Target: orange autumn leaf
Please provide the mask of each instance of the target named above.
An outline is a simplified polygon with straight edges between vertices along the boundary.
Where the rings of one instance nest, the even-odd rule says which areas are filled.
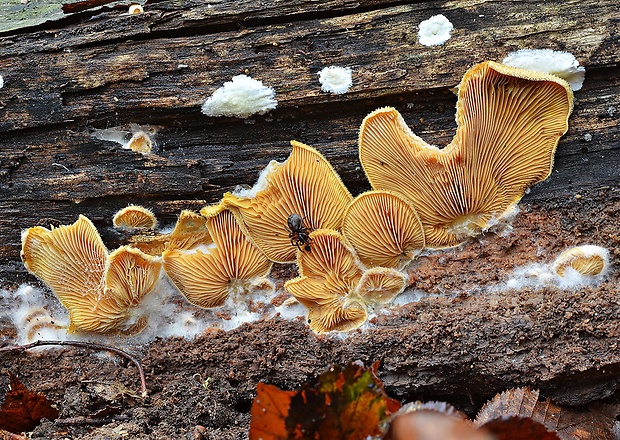
[[[479,426],[486,426],[487,423],[497,419],[518,416],[516,417],[528,418],[543,425],[547,430],[557,433],[557,438],[564,440],[614,440],[613,430],[614,418],[601,412],[585,412],[560,407],[548,401],[538,401],[539,391],[526,388],[517,388],[508,390],[497,395],[483,406],[476,418],[475,423]]]
[[[297,392],[291,391],[280,390],[277,386],[261,383],[257,383],[257,395],[251,408],[251,425],[250,438],[275,439],[284,439],[288,438],[286,429],[285,420],[289,410],[291,399]]]
[[[288,439],[303,440],[324,440],[328,439],[361,440],[381,433],[379,424],[389,416],[400,408],[399,402],[386,396],[382,383],[374,374],[377,364],[371,368],[365,368],[355,362],[344,368],[334,365],[321,375],[315,387],[306,386],[298,391],[282,391],[273,386],[261,384],[257,385],[257,396],[253,403],[251,411],[250,440],[284,440]]]
[[[0,429],[15,433],[27,432],[33,430],[43,418],[53,420],[57,418],[59,414],[58,410],[52,406],[50,401],[41,393],[36,393],[31,391],[25,386],[19,380],[15,375],[9,373],[10,381],[10,387],[0,408]]]

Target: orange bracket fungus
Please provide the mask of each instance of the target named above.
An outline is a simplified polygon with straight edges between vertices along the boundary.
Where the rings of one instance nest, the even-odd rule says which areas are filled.
[[[394,193],[383,191],[371,191],[362,194],[355,199],[347,209],[342,226],[342,231],[346,238],[354,247],[360,260],[368,267],[380,266],[401,269],[413,259],[425,246],[424,234],[421,223],[413,206]]]
[[[395,191],[413,203],[423,225],[427,247],[440,248],[458,245],[468,237],[476,235],[490,227],[494,219],[502,218],[514,208],[528,187],[547,178],[551,172],[555,150],[560,137],[566,132],[573,103],[572,91],[565,81],[555,76],[506,66],[490,61],[475,65],[465,74],[459,87],[456,116],[457,132],[451,143],[443,149],[429,145],[410,131],[400,114],[394,108],[382,108],[368,115],[362,123],[359,139],[360,160],[373,189]]]
[[[311,329],[318,333],[333,331],[347,331],[361,326],[368,317],[367,305],[387,303],[406,288],[406,276],[399,271],[389,268],[374,268],[366,271],[353,252],[347,245],[343,236],[335,230],[320,229],[311,233],[312,251],[308,253],[300,249],[297,254],[297,263],[299,267],[300,276],[285,283],[285,288],[301,303],[309,309],[308,320]]]
[[[166,272],[179,291],[192,303],[200,307],[209,308],[223,305],[229,297],[235,299],[255,288],[274,290],[273,284],[265,278],[273,265],[262,252],[251,243],[242,231],[232,213],[221,204],[205,207],[200,213],[206,218],[206,225],[213,242],[207,245],[202,244],[190,249],[170,249],[163,252],[164,265]]]
[[[100,333],[132,333],[140,331],[146,324],[147,319],[139,305],[144,297],[152,291],[160,278],[161,262],[156,259],[128,246],[122,247],[109,254],[93,224],[83,215],[74,224],[50,229],[39,227],[30,228],[23,233],[21,257],[27,269],[47,284],[69,312],[70,324],[69,331],[86,331]]]
[[[313,230],[323,228],[340,229],[346,207],[351,203],[352,197],[332,167],[318,151],[306,145],[292,141],[293,150],[289,158],[283,163],[272,161],[262,173],[256,185],[250,190],[239,190],[224,195],[222,201],[235,215],[244,231],[256,246],[262,250],[271,261],[279,263],[291,263],[295,261],[296,246],[292,244],[287,227],[288,217],[293,213],[301,216],[304,227]]]
[[[129,205],[116,213],[113,219],[113,225],[117,228],[130,230],[141,229],[153,229],[157,227],[157,219],[151,211],[141,206],[135,205]]]

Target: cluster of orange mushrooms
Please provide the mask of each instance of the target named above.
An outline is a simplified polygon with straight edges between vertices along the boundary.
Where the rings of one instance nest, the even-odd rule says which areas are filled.
[[[131,244],[109,253],[92,223],[83,215],[72,225],[50,229],[34,226],[23,233],[22,258],[28,270],[45,282],[70,312],[70,329],[102,333],[138,332],[149,318],[136,312],[142,299],[154,289],[163,271],[188,301],[205,308],[221,306],[229,297],[240,301],[250,289],[275,290],[272,282],[267,279],[273,262],[298,264],[299,276],[285,283],[285,289],[308,309],[308,323],[315,332],[344,331],[358,327],[367,320],[369,308],[389,302],[406,288],[407,276],[401,271],[424,248],[436,249],[455,246],[489,228],[492,222],[511,211],[531,185],[549,177],[559,138],[566,132],[573,103],[572,91],[565,81],[552,75],[509,67],[491,61],[472,66],[459,85],[456,118],[458,129],[452,142],[444,150],[430,145],[412,133],[394,108],[381,108],[364,118],[359,137],[359,158],[373,189],[353,198],[327,160],[316,150],[293,140],[291,156],[282,164],[272,160],[253,189],[225,194],[218,204],[205,207],[198,213],[183,210],[172,233],[136,236]],[[116,226],[155,228],[154,217],[146,210],[129,206],[113,219]],[[308,233],[301,243],[292,241],[286,224],[291,214],[299,214]]]

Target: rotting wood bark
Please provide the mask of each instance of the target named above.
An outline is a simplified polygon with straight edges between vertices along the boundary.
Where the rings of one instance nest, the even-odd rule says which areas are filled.
[[[144,15],[130,17],[117,10],[86,11],[59,21],[0,34],[0,72],[6,84],[0,91],[0,286],[30,280],[19,261],[20,229],[36,225],[70,224],[83,212],[100,228],[107,245],[114,248],[125,238],[110,227],[114,212],[132,202],[151,207],[166,225],[183,209],[198,209],[239,184],[252,184],[269,159],[284,160],[290,152],[289,140],[295,139],[318,148],[329,159],[353,193],[369,188],[357,157],[357,132],[364,115],[380,106],[395,105],[417,135],[434,144],[445,145],[453,137],[455,96],[449,91],[472,64],[487,59],[500,60],[513,49],[546,47],[570,51],[587,67],[585,86],[577,93],[569,131],[559,144],[553,175],[524,198],[523,209],[541,215],[521,218],[529,230],[492,253],[478,244],[467,245],[448,255],[420,260],[418,288],[437,295],[409,308],[395,323],[381,317],[371,337],[357,333],[346,344],[313,336],[299,323],[258,323],[208,338],[210,344],[182,342],[178,350],[155,344],[146,361],[155,374],[148,379],[165,387],[159,346],[178,369],[167,374],[190,375],[203,370],[240,394],[240,407],[251,398],[256,381],[265,378],[291,389],[320,372],[327,362],[384,360],[381,373],[389,392],[404,398],[456,398],[471,409],[505,387],[528,384],[541,387],[545,395],[567,403],[580,404],[615,395],[620,387],[620,359],[617,354],[617,277],[597,289],[587,290],[563,302],[561,293],[540,292],[535,303],[526,293],[510,299],[493,296],[501,306],[488,304],[489,298],[441,298],[447,284],[447,293],[501,279],[501,272],[513,267],[503,259],[522,251],[517,241],[540,235],[555,253],[568,243],[594,241],[609,248],[617,260],[620,238],[608,225],[616,217],[620,154],[620,22],[617,1],[494,2],[480,0],[441,2],[358,1],[237,2],[209,1],[161,1],[148,4]],[[207,118],[200,113],[200,105],[213,90],[244,71],[276,89],[280,107],[269,115],[252,118],[250,123],[230,118]],[[88,130],[134,123],[158,126],[155,151],[147,157],[89,137]],[[444,46],[429,48],[417,44],[417,23],[441,12],[456,25],[452,39]],[[320,92],[316,73],[327,64],[353,67],[355,84],[350,93],[338,97]],[[588,226],[587,213],[605,222]],[[63,367],[70,375],[75,367],[64,361]],[[286,345],[287,352],[273,345],[275,341]],[[256,360],[254,354],[264,352],[269,356]],[[572,214],[584,217],[577,225]]]
[[[103,226],[109,226],[112,214],[129,202],[141,201],[154,207],[165,222],[172,222],[177,211],[165,206],[198,208],[239,184],[252,184],[258,173],[271,159],[283,160],[290,150],[288,142],[291,138],[313,145],[326,155],[354,192],[368,187],[356,155],[357,128],[365,115],[377,107],[394,104],[404,115],[416,133],[434,144],[447,144],[454,132],[454,96],[449,92],[469,66],[484,59],[501,60],[509,51],[523,47],[547,47],[570,50],[588,69],[584,89],[576,93],[576,106],[568,135],[560,143],[553,177],[533,191],[542,198],[550,191],[567,191],[612,184],[618,180],[618,142],[620,110],[618,60],[619,28],[617,4],[610,0],[591,5],[587,2],[422,2],[411,4],[371,1],[357,3],[333,2],[318,8],[315,2],[276,2],[270,6],[238,1],[233,11],[225,1],[202,4],[163,1],[147,5],[146,13],[133,17],[116,10],[87,11],[55,24],[0,35],[0,71],[6,81],[0,95],[0,212],[8,213],[0,219],[0,261],[17,261],[20,229],[51,220],[68,224],[81,212],[88,212]],[[198,107],[215,88],[245,70],[277,90],[280,107],[269,115],[252,118],[253,124],[229,118],[205,118]],[[158,125],[157,148],[153,155],[143,156],[91,138],[86,130],[132,123]],[[439,11],[455,23],[453,38],[444,46],[428,48],[417,44],[417,23]],[[319,90],[316,74],[324,65],[350,65],[355,71],[353,90],[344,96],[327,95]],[[583,140],[586,133],[593,137],[591,143]]]

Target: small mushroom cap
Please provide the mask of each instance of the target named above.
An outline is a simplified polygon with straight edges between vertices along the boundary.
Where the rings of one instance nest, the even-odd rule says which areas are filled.
[[[93,223],[84,216],[80,216],[74,224],[51,229],[39,227],[31,228],[24,233],[22,239],[22,259],[27,269],[47,284],[69,312],[70,322],[69,331],[88,331],[102,333],[126,332],[139,330],[146,323],[144,319],[129,323],[132,307],[136,306],[141,299],[152,290],[159,276],[161,263],[135,249],[124,247],[109,255]]]
[[[398,294],[402,293],[407,285],[407,276],[403,273],[392,268],[380,267],[374,267],[365,271],[362,276],[357,287],[357,291],[367,304],[386,304],[392,301]]]
[[[127,148],[128,148],[135,152],[144,153],[150,153],[152,149],[153,144],[149,134],[143,131],[136,131],[130,139],[127,144]]]
[[[137,4],[134,4],[130,5],[128,12],[129,15],[133,15],[143,13],[144,11],[143,7],[141,5]]]
[[[473,66],[464,76],[459,88],[456,117],[458,128],[453,140],[444,150],[431,146],[412,133],[399,113],[394,108],[382,108],[368,115],[362,123],[359,140],[360,160],[367,176],[374,189],[395,191],[414,204],[423,226],[427,247],[438,248],[453,246],[489,227],[490,219],[503,217],[521,198],[528,187],[547,178],[551,172],[555,150],[560,137],[566,132],[573,101],[572,91],[566,82],[554,76],[505,66],[490,61]]]
[[[187,210],[183,210],[180,215],[173,231],[170,235],[170,239],[167,245],[166,249],[170,250],[177,249],[182,249],[189,250],[197,246],[204,245],[208,245],[213,242],[211,235],[207,227],[207,223],[205,217],[197,213]]]
[[[265,254],[272,261],[280,263],[291,263],[295,261],[296,247],[291,244],[287,222],[289,215],[296,213],[302,217],[304,226],[312,230],[323,228],[340,229],[346,207],[352,201],[352,197],[332,167],[318,151],[306,145],[292,141],[293,150],[289,158],[282,164],[272,162],[259,180],[252,195],[233,193],[226,193],[221,202],[235,214],[244,231],[250,238]]]
[[[138,205],[129,205],[116,213],[113,219],[113,223],[114,227],[128,230],[143,229],[155,229],[157,226],[157,220],[154,214],[150,210]]]
[[[591,245],[585,245],[571,248],[563,252],[554,262],[552,266],[552,270],[562,277],[565,275],[567,269],[570,267],[582,275],[591,276],[596,276],[604,274],[607,270],[609,265],[609,251],[602,247]]]
[[[140,332],[148,322],[147,311],[141,309],[140,304],[144,297],[153,291],[160,279],[162,264],[161,260],[148,255],[130,246],[123,246],[110,254],[106,260],[105,284],[102,288],[103,292],[96,297],[89,297],[87,302],[78,307],[69,310],[71,319],[70,331],[86,330],[99,333],[131,335]]]
[[[110,295],[124,307],[134,307],[138,305],[144,297],[153,290],[160,278],[162,265],[161,260],[148,255],[130,246],[123,246],[111,253],[107,259],[105,280],[106,290],[106,295]]]
[[[311,233],[312,245],[312,251],[298,251],[297,263],[299,268],[300,276],[285,283],[285,288],[301,303],[309,309],[309,324],[311,329],[318,333],[333,331],[344,331],[359,327],[367,320],[367,309],[362,298],[357,294],[356,289],[362,275],[360,263],[346,244],[342,235],[334,230],[321,229]]]
[[[257,286],[264,288],[265,284],[259,281],[269,273],[272,264],[260,250],[253,245],[243,233],[232,213],[221,204],[203,209],[206,219],[206,227],[214,242],[210,245],[196,247],[189,251],[181,249],[166,250],[163,254],[164,264],[166,272],[179,291],[192,303],[198,306],[208,308],[223,305],[227,298],[244,294],[249,290]]]
[[[174,229],[171,233],[167,234],[147,235],[134,236],[131,240],[132,246],[152,256],[161,256],[164,250],[172,250],[176,249],[189,250],[199,246],[207,246],[213,242],[206,225],[206,219],[200,214],[187,210],[183,210],[180,214]]]
[[[349,206],[346,211],[342,227],[342,232],[355,249],[360,260],[368,267],[382,266],[401,269],[409,263],[425,246],[424,234],[420,220],[412,204],[395,194],[387,191],[371,191],[359,195]]]

